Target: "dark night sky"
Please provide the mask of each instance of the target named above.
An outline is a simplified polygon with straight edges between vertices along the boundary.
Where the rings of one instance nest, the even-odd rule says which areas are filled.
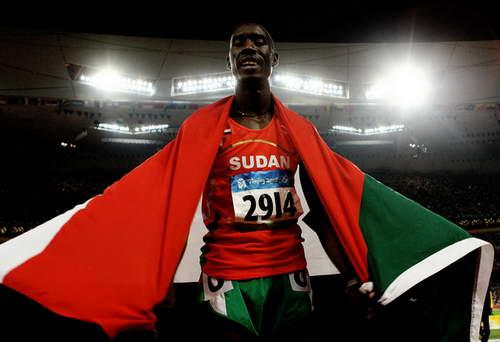
[[[247,19],[257,20],[267,26],[276,41],[314,42],[401,42],[410,41],[485,40],[500,39],[500,13],[494,7],[495,0],[490,2],[472,1],[463,2],[458,1],[406,2],[363,1],[356,0],[340,5],[340,1],[331,1],[326,5],[319,2],[298,2],[294,5],[290,0],[286,6],[270,5],[256,1],[211,2],[201,6],[193,2],[181,6],[167,1],[149,5],[140,3],[122,4],[112,9],[106,9],[78,4],[65,3],[68,8],[44,9],[46,14],[35,17],[25,15],[7,16],[3,22],[5,26],[80,32],[117,34],[172,38],[227,40],[234,24]]]

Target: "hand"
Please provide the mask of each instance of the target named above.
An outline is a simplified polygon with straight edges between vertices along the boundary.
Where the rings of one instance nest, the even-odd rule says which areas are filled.
[[[358,290],[362,293],[366,295],[367,295],[368,299],[373,300],[375,299],[375,295],[374,286],[373,282],[366,282],[362,284],[361,285]]]
[[[356,278],[347,282],[345,291],[350,301],[358,312],[362,315],[363,318],[369,320],[373,319],[376,313],[376,309],[377,303],[375,299],[376,295],[374,288],[373,282],[368,282],[361,284]]]

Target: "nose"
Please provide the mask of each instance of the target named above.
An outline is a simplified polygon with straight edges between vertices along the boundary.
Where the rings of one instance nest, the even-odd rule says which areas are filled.
[[[246,46],[241,50],[240,54],[243,55],[253,55],[257,54],[257,51],[255,47]]]
[[[243,45],[243,49],[251,49],[255,50],[256,46],[253,40],[248,38],[246,40],[245,38]]]

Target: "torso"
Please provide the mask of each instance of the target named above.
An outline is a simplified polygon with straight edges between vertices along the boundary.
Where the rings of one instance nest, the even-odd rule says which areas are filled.
[[[212,168],[203,196],[203,211],[204,221],[210,232],[204,237],[205,245],[202,250],[202,270],[210,276],[233,280],[255,278],[291,272],[305,268],[305,261],[297,219],[303,212],[294,187],[294,175],[300,159],[285,126],[277,118],[270,115],[260,120],[230,118],[217,156]]]

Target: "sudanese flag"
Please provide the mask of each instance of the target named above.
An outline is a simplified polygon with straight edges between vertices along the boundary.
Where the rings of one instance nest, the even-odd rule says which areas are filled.
[[[182,125],[176,138],[161,150],[106,189],[103,193],[12,240],[0,245],[0,282],[61,315],[99,324],[111,338],[126,329],[140,328],[153,329],[156,320],[152,308],[163,300],[173,279],[186,246],[191,225],[222,136],[233,100],[231,96],[196,111]],[[355,271],[363,282],[373,281],[381,304],[387,304],[426,279],[442,275],[465,292],[460,309],[444,306],[438,316],[439,326],[435,332],[443,342],[468,333],[471,341],[477,340],[482,310],[493,262],[493,247],[489,243],[472,237],[459,227],[383,185],[331,150],[312,124],[274,98],[275,112],[287,126],[307,172],[327,214],[323,219],[329,221]],[[455,264],[462,266],[456,272],[452,269]]]

